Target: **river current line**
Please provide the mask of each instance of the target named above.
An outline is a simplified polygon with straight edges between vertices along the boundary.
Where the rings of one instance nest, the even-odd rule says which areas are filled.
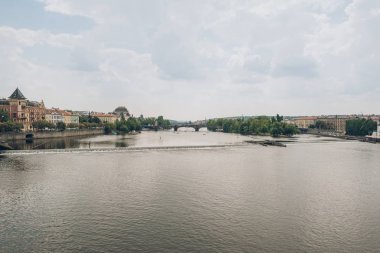
[[[30,150],[13,150],[1,151],[0,155],[21,155],[44,154],[48,154],[71,153],[90,153],[96,152],[94,153],[123,152],[146,151],[182,150],[210,149],[232,147],[246,146],[249,144],[243,143],[237,143],[235,144],[209,145],[200,145],[178,146],[165,146],[143,147],[131,147],[109,148],[103,148],[83,149],[79,148],[63,149],[52,149]]]

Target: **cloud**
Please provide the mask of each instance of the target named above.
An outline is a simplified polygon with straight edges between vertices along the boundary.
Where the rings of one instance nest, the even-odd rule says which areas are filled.
[[[6,96],[19,84],[28,97],[44,98],[53,106],[77,109],[91,109],[108,112],[118,105],[125,103],[134,114],[156,115],[160,114],[179,119],[193,119],[217,116],[282,113],[287,114],[303,114],[372,112],[380,103],[372,99],[379,94],[379,48],[380,32],[376,25],[380,23],[380,4],[376,1],[350,0],[246,1],[134,1],[112,0],[106,2],[98,0],[38,0],[40,10],[52,16],[83,17],[75,21],[81,29],[64,28],[51,29],[51,24],[44,27],[36,17],[31,20],[31,24],[14,26],[12,18],[0,20],[0,65],[4,71],[0,79],[2,96]]]

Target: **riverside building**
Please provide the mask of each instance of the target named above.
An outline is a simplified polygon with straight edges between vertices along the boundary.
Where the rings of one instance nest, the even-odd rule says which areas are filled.
[[[11,94],[11,96],[7,99],[0,99],[0,109],[8,112],[10,119],[14,122],[21,123],[23,126],[23,131],[33,130],[32,124],[36,121],[45,119],[45,111],[46,109],[43,101],[39,102],[26,100],[27,99],[18,88]]]
[[[346,133],[346,122],[351,118],[347,116],[327,116],[325,117],[318,117],[318,119],[317,120],[325,122],[336,134],[343,135]]]
[[[306,129],[313,125],[315,125],[317,118],[318,117],[310,116],[306,116],[304,117],[298,117],[293,119],[293,123],[299,128]]]
[[[37,121],[44,120],[56,124],[59,122],[63,122],[66,124],[72,124],[79,125],[79,115],[74,113],[70,111],[65,111],[57,108],[47,109],[44,104],[43,100],[40,102],[33,101],[29,101],[18,88],[10,96],[7,100],[6,98],[0,99],[0,110],[3,110],[7,112],[11,121],[23,124],[22,131],[33,131],[33,123]]]

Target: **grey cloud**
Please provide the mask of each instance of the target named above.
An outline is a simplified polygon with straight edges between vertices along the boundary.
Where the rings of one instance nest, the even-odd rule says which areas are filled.
[[[0,23],[0,64],[3,70],[0,79],[0,96],[7,95],[18,82],[28,86],[23,90],[30,97],[46,97],[52,105],[75,109],[87,108],[108,111],[118,104],[126,104],[134,114],[163,114],[172,118],[186,118],[193,119],[202,118],[206,115],[241,114],[257,114],[274,113],[281,108],[290,108],[286,111],[292,114],[330,110],[334,111],[351,110],[361,106],[380,107],[380,102],[368,100],[379,94],[378,82],[380,30],[376,27],[380,20],[380,2],[339,0],[261,1],[134,1],[114,0],[105,2],[98,0],[44,0],[45,11],[71,16],[84,16],[94,21],[93,27],[74,36],[70,34],[53,34],[47,30],[16,29]],[[330,108],[322,106],[335,98],[341,99],[346,104],[332,103]],[[182,104],[180,109],[172,104]]]
[[[272,71],[271,72],[273,76],[277,77],[288,76],[299,77],[303,77],[307,78],[316,77],[318,74],[317,69],[317,65],[312,59],[303,57],[293,57],[291,58],[283,59],[275,65]]]

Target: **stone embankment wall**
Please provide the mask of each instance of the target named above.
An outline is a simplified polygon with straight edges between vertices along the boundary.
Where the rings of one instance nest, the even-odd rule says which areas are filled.
[[[104,133],[102,132],[104,132],[102,128],[97,128],[99,129],[80,129],[76,130],[54,131],[43,131],[23,133],[0,133],[0,141],[24,140],[31,136],[29,135],[31,134],[33,135],[33,139],[38,139],[59,138],[69,137],[80,136],[84,136],[99,135]]]

